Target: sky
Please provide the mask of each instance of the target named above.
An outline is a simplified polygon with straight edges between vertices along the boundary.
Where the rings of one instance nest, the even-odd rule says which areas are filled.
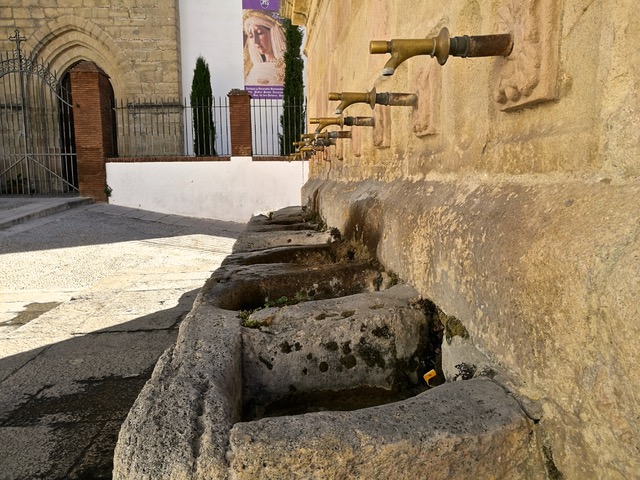
[[[196,60],[200,54],[208,64],[212,79],[212,88],[214,97],[225,97],[232,88],[243,88],[242,11],[242,0],[180,0],[180,29],[182,64],[182,97],[189,97]]]

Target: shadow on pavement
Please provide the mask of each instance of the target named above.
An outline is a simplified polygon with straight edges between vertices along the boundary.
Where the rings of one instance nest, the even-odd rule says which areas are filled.
[[[13,228],[29,228],[29,222],[21,224],[0,231],[0,254],[16,253],[72,247],[157,239],[199,234],[236,239],[245,224],[184,217],[176,217],[172,219],[175,223],[147,220],[141,216],[151,213],[130,209],[132,216],[112,215],[90,209],[75,209],[46,217],[47,224],[43,227],[47,229],[47,241],[44,247],[42,237],[11,233]],[[119,226],[114,230],[113,225]],[[72,215],[72,222],[68,220]],[[136,213],[141,217],[135,217]]]
[[[159,356],[175,342],[180,322],[191,309],[199,289],[184,293],[175,307],[138,318],[132,321],[90,333],[44,347],[0,359],[0,479],[62,478],[111,478],[114,450],[119,430],[138,394],[150,376]]]

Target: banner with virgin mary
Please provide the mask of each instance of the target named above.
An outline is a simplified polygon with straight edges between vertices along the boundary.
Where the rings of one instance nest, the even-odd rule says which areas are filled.
[[[286,43],[283,25],[283,19],[278,15],[279,9],[279,0],[243,0],[243,28],[244,82],[245,89],[255,98],[283,99],[284,73],[284,55],[286,48]]]

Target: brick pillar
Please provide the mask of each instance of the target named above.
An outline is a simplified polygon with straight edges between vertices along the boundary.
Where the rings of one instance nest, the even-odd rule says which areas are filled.
[[[111,88],[108,77],[98,66],[91,62],[83,61],[70,71],[77,162],[78,166],[78,178],[80,195],[93,198],[97,201],[106,202],[107,198],[105,191],[106,185],[106,158],[112,156],[113,150],[113,143],[111,113]]]
[[[251,95],[246,91],[237,89],[233,89],[228,93],[229,101],[230,129],[231,143],[231,152],[232,156],[252,156],[252,142],[251,119],[250,103]]]

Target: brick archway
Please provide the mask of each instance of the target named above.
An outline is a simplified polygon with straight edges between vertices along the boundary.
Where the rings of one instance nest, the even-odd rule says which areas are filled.
[[[35,31],[27,41],[27,45],[33,54],[49,65],[52,70],[63,72],[69,71],[71,67],[82,61],[94,62],[103,71],[109,76],[115,95],[119,97],[127,97],[126,82],[136,80],[129,77],[138,75],[131,68],[127,68],[128,62],[126,57],[117,44],[109,34],[90,20],[72,15],[65,15],[55,19]]]

